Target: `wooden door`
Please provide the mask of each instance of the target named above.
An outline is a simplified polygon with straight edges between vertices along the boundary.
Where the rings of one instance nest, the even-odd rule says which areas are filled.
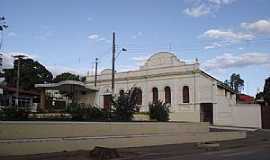
[[[110,95],[104,95],[104,104],[103,102],[104,109],[110,109],[111,108],[112,100],[112,96]]]

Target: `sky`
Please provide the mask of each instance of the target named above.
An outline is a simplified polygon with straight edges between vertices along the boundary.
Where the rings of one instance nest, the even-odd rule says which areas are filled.
[[[177,0],[116,0],[112,1],[96,0],[0,0],[0,16],[5,16],[9,28],[3,32],[3,43],[1,51],[4,55],[4,64],[9,67],[12,62],[11,55],[24,54],[38,61],[44,65],[55,75],[67,71],[82,75],[93,74],[94,58],[99,58],[99,70],[111,67],[112,32],[116,33],[117,56],[116,65],[117,72],[138,69],[148,57],[155,53],[164,51],[176,54],[179,59],[191,64],[197,57],[203,70],[222,81],[229,78],[232,73],[239,73],[245,82],[244,92],[251,95],[255,95],[258,89],[262,90],[266,78],[270,76],[270,0],[264,0]],[[121,48],[126,48],[127,52],[120,52]]]

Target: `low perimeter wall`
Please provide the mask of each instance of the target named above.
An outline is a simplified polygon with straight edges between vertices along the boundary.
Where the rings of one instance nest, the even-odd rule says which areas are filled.
[[[204,133],[209,131],[208,127],[208,123],[185,123],[177,122],[173,123],[159,122],[29,122],[0,122],[0,140],[11,139],[16,139],[39,138],[47,138],[70,137],[80,137],[113,136],[120,136],[134,135],[157,134],[178,134],[194,132],[197,133]]]
[[[0,155],[18,155],[31,154],[55,152],[83,149],[89,150],[96,146],[114,147],[118,148],[123,147],[132,147],[145,146],[169,144],[182,143],[198,142],[227,140],[245,138],[246,136],[245,132],[209,132],[207,123],[180,123],[138,122],[125,123],[99,122],[21,122],[0,122]]]

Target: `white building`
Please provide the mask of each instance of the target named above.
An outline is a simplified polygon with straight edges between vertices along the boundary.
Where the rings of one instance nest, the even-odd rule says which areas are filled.
[[[221,82],[200,69],[200,65],[197,61],[192,64],[188,64],[178,59],[174,54],[166,52],[160,52],[151,56],[139,70],[115,73],[115,89],[114,93],[119,94],[120,91],[127,91],[134,87],[140,88],[137,104],[140,108],[140,112],[147,112],[149,103],[159,100],[170,104],[170,121],[177,121],[200,122],[209,122],[215,125],[235,126],[246,127],[252,127],[261,128],[261,110],[260,105],[254,104],[236,104],[236,94],[228,87]],[[104,108],[110,107],[112,91],[111,90],[112,70],[105,69],[97,76],[96,87],[94,85],[95,79],[94,75],[87,76],[85,83],[74,81],[64,81],[52,84],[37,84],[36,87],[41,89],[41,102],[40,107],[45,109],[45,89],[54,89],[61,90],[73,95],[74,102],[78,103],[94,105]]]
[[[170,121],[187,121],[194,122],[207,121],[216,125],[240,126],[261,128],[260,105],[250,105],[236,104],[236,95],[232,90],[216,79],[200,69],[199,63],[187,64],[177,58],[174,54],[166,52],[161,52],[155,54],[149,58],[146,62],[140,69],[135,71],[121,72],[115,74],[115,93],[119,93],[121,90],[126,91],[133,87],[137,87],[141,89],[141,98],[138,102],[141,112],[148,112],[148,104],[154,102],[152,101],[161,100],[171,104],[170,111]],[[86,84],[89,88],[96,88],[98,92],[91,92],[92,96],[85,95],[81,97],[83,102],[86,103],[93,104],[93,96],[95,96],[95,104],[101,107],[110,107],[111,87],[111,78],[112,71],[109,69],[104,69],[97,78],[97,86],[94,87],[94,75],[87,76]]]

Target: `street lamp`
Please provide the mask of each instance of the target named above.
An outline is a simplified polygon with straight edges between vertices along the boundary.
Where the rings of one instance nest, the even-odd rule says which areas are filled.
[[[16,59],[14,60],[17,60],[17,74],[16,89],[16,96],[15,105],[17,110],[18,110],[19,104],[19,87],[20,83],[19,85],[20,77],[20,61],[27,56],[23,55],[17,55],[12,57]]]
[[[120,48],[122,49],[118,52],[116,57],[115,58],[113,53],[113,63],[112,67],[113,65],[112,70],[112,97],[113,97],[115,93],[114,92],[115,78],[115,62],[117,57],[118,59],[118,55],[119,56],[121,52],[124,52],[128,50],[125,48]]]

